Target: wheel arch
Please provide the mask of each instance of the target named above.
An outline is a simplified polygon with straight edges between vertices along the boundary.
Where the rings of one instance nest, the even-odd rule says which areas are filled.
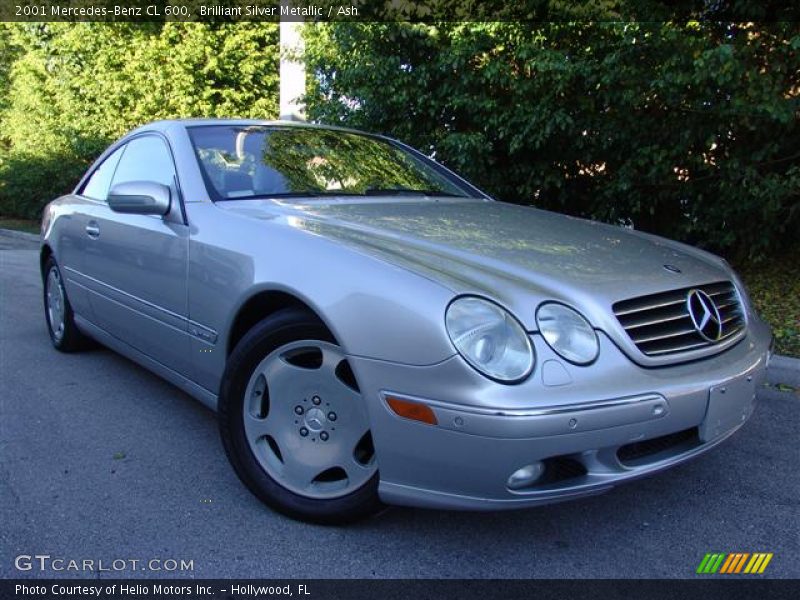
[[[334,338],[339,343],[337,336],[320,312],[298,294],[293,291],[278,289],[261,289],[253,292],[239,307],[226,332],[225,346],[226,358],[230,355],[238,343],[251,328],[261,321],[281,310],[289,308],[293,308],[305,310],[319,319]]]
[[[40,252],[39,263],[40,269],[40,273],[43,279],[45,275],[45,267],[47,262],[52,255],[53,257],[53,251],[49,244],[46,243],[41,246]]]

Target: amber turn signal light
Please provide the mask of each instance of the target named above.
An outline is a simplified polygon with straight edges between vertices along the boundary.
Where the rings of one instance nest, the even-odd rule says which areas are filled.
[[[408,419],[432,425],[438,424],[435,414],[429,406],[421,403],[399,398],[392,396],[386,396],[387,405],[399,416]]]

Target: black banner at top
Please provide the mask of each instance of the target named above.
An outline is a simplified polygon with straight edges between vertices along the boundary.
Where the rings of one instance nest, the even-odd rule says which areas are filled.
[[[338,21],[361,22],[513,21],[528,22],[631,21],[756,21],[761,22],[800,21],[798,5],[792,2],[769,0],[583,0],[236,0],[4,0],[0,6],[0,20],[24,22],[75,21],[200,21],[217,22],[288,21],[323,22]]]

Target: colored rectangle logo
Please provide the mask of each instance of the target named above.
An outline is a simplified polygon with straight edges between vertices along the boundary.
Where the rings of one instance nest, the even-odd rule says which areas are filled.
[[[696,570],[696,574],[763,574],[773,557],[774,553],[757,553],[736,552],[732,553],[706,553]]]

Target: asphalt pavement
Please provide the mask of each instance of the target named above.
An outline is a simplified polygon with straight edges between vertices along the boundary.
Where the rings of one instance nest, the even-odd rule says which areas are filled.
[[[766,393],[749,423],[723,445],[696,460],[653,477],[624,485],[602,496],[518,512],[470,513],[393,508],[366,522],[342,528],[314,526],[292,521],[265,508],[241,485],[224,456],[213,413],[177,389],[124,358],[103,348],[69,356],[56,352],[48,340],[43,315],[36,243],[0,234],[0,577],[125,577],[177,576],[201,578],[407,578],[530,578],[695,577],[695,569],[707,552],[774,552],[764,576],[800,578],[800,438],[800,397],[794,393]],[[38,554],[69,561],[127,561],[121,572],[65,571],[18,571],[15,557]],[[169,572],[140,570],[151,559],[161,560],[153,566],[172,567],[168,560],[192,561],[192,570]]]

